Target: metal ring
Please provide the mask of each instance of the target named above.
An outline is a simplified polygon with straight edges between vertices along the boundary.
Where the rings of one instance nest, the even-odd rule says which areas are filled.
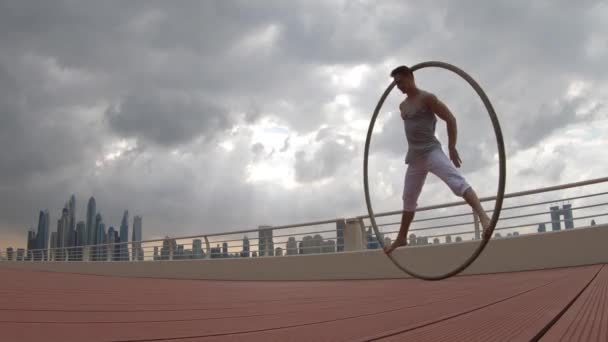
[[[387,254],[390,260],[400,269],[404,272],[414,277],[425,280],[441,280],[455,275],[466,269],[470,264],[474,262],[484,249],[488,242],[494,230],[499,218],[504,198],[506,173],[506,161],[504,143],[501,129],[497,116],[491,103],[484,91],[471,76],[459,68],[448,63],[436,61],[430,61],[417,64],[411,68],[412,72],[427,67],[436,67],[448,70],[453,72],[460,76],[472,86],[483,102],[487,110],[493,125],[498,148],[499,160],[499,174],[498,187],[494,210],[489,226],[490,233],[483,237],[482,241],[473,254],[461,265],[455,269],[444,274],[436,276],[431,276],[425,275],[409,270],[394,259],[392,255]],[[381,97],[374,111],[367,134],[364,156],[364,183],[365,197],[370,220],[379,244],[384,249],[384,241],[382,241],[379,230],[376,223],[370,200],[368,181],[368,159],[369,147],[375,121],[386,98],[395,86],[394,80],[387,88]]]

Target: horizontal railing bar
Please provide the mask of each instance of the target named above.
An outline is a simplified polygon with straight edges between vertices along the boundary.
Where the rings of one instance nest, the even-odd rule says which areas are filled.
[[[436,220],[442,219],[459,217],[468,216],[472,215],[472,211],[467,213],[440,216],[422,219],[416,219],[411,222],[413,223]],[[518,209],[522,208],[554,203],[557,201],[553,200],[552,201],[548,201],[529,204],[513,206],[509,207],[503,207],[502,211],[514,209]],[[602,192],[602,193],[580,196],[573,197],[561,199],[560,198],[559,202],[575,200],[576,199],[588,198],[597,196],[606,195],[608,194],[608,192]],[[390,223],[377,224],[379,227],[400,224],[400,222],[388,222]],[[485,210],[486,214],[491,212],[494,210]],[[366,228],[370,228],[372,225],[365,225]]]
[[[508,198],[524,196],[571,188],[607,182],[608,182],[608,177],[604,177],[595,179],[553,186],[505,194],[504,199]],[[416,212],[458,206],[467,204],[467,201],[459,201],[450,203],[427,206],[416,209]],[[395,211],[385,212],[374,214],[375,217],[390,216],[403,213],[403,210],[397,210]],[[495,200],[497,196],[493,196],[487,197],[480,198],[480,202]],[[369,218],[369,215],[362,215],[355,217],[359,219]]]
[[[475,223],[473,222],[466,222],[462,223],[457,223],[445,225],[426,227],[412,228],[408,231],[417,231],[437,229],[444,228],[452,227],[470,225]],[[499,222],[512,219],[522,218],[543,215],[552,213],[549,211],[542,211],[544,212],[539,212],[528,214],[519,215],[500,218]],[[572,211],[608,205],[608,202],[603,203],[571,208]],[[397,225],[401,223],[396,223],[392,225]],[[467,215],[472,215],[471,213]]]
[[[548,224],[554,221],[545,221],[543,222],[539,222],[527,224],[510,226],[504,227],[498,227],[494,229],[494,231],[512,229],[536,226],[540,224]],[[440,237],[450,235],[461,235],[474,234],[475,232],[473,229],[472,231],[468,231],[453,233],[446,233],[431,235],[425,235],[419,237],[425,237],[429,238],[434,237]],[[604,214],[590,215],[576,218],[572,218],[572,221],[576,221],[579,220],[599,217],[608,216],[608,212]],[[393,231],[389,232],[384,232],[385,235],[390,234],[398,233],[398,231]],[[564,222],[567,220],[561,220],[558,222]],[[482,232],[481,228],[479,232]],[[572,228],[575,229],[577,228]],[[530,233],[533,234],[535,233]]]

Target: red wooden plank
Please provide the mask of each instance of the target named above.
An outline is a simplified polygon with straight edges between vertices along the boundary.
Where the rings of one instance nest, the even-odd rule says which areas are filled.
[[[567,305],[593,277],[597,273],[601,266],[573,270],[565,277],[545,286],[473,312],[467,313],[439,323],[380,340],[381,341],[401,341],[405,340],[422,341],[529,341]]]
[[[590,268],[578,268],[451,278],[440,282],[427,282],[411,279],[359,281],[253,282],[231,282],[107,277],[0,269],[0,277],[3,281],[0,291],[0,340],[21,341],[57,340],[68,341],[105,341],[164,338],[223,334],[203,340],[296,340],[300,341],[321,340],[344,341],[365,340],[364,336],[379,336],[386,331],[413,328],[479,308],[540,286],[557,282],[562,278],[588,273]]]
[[[598,276],[573,304],[569,309],[549,330],[541,339],[541,341],[594,341],[603,342],[608,341],[608,266],[605,265]]]

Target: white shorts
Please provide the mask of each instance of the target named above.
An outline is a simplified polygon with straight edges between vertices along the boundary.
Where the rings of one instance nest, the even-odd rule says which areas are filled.
[[[435,149],[423,157],[417,158],[409,163],[406,173],[405,178],[403,196],[403,209],[406,211],[415,211],[417,206],[417,202],[429,171],[444,181],[455,195],[462,197],[466,191],[471,187],[462,175],[452,162],[441,149]]]

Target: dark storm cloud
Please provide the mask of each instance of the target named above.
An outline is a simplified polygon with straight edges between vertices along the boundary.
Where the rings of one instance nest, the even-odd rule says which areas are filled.
[[[300,183],[307,183],[324,180],[336,176],[340,167],[350,163],[355,156],[359,157],[357,153],[358,149],[354,148],[351,138],[347,135],[338,133],[332,128],[324,128],[319,131],[316,137],[316,141],[322,144],[317,151],[311,152],[304,150],[297,151],[295,155],[296,159],[294,167],[296,172],[295,175],[296,181]]]
[[[189,141],[202,135],[211,138],[221,133],[232,126],[232,121],[229,117],[227,111],[216,105],[199,99],[196,94],[173,94],[158,91],[154,92],[150,91],[143,94],[129,95],[120,105],[106,110],[106,116],[112,130],[125,137],[133,137],[162,145],[171,146]]]

